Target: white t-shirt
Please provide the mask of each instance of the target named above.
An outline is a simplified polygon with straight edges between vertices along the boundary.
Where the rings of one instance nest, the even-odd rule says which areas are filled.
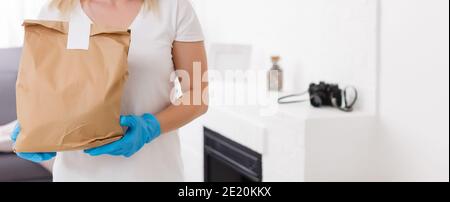
[[[203,36],[200,24],[189,0],[159,0],[158,13],[152,13],[142,10],[130,27],[132,35],[129,56],[129,78],[126,85],[123,97],[122,114],[141,115],[145,113],[158,113],[170,105],[170,97],[173,84],[170,80],[170,75],[174,70],[174,65],[172,59],[172,45],[174,41],[191,42],[203,41]],[[82,151],[58,153],[55,162],[53,172],[54,181],[183,181],[183,168],[180,151],[179,138],[177,131],[162,135],[149,144],[145,145],[140,151],[130,158],[109,156],[91,157]],[[39,20],[68,21],[66,17],[62,16],[56,9],[51,9],[46,6],[41,12]],[[73,13],[89,20],[79,3]]]

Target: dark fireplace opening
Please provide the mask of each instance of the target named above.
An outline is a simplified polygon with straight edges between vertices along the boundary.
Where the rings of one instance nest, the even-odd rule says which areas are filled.
[[[262,182],[262,156],[258,153],[215,132],[207,128],[204,128],[204,178],[205,182]]]

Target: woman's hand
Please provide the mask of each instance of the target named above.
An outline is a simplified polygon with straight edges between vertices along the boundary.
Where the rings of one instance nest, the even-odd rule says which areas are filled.
[[[22,158],[23,159],[37,163],[39,163],[50,160],[55,157],[57,153],[55,152],[51,152],[53,153],[16,153],[18,157]],[[15,143],[20,133],[20,131],[21,129],[19,124],[17,124],[11,135],[11,140]]]
[[[84,152],[92,156],[106,155],[117,156],[123,156],[128,158],[132,156],[142,148],[146,144],[151,142],[161,134],[161,127],[159,122],[156,117],[150,114],[146,114],[142,116],[121,116],[120,121],[121,126],[128,127],[126,133],[123,138],[115,142],[99,147],[87,150]]]

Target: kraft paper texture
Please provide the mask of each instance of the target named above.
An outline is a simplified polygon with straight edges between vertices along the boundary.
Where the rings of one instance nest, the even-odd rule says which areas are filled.
[[[127,61],[130,42],[130,31],[91,25],[91,30],[88,50],[67,50],[67,41],[69,24],[65,22],[43,21],[34,21],[26,20],[23,25],[25,29],[25,36],[23,52],[16,86],[17,96],[17,110],[18,120],[21,126],[21,131],[15,146],[15,152],[48,152],[82,150],[101,146],[118,140],[122,137],[124,132],[119,122],[121,110],[121,101],[124,85],[128,77],[128,66]]]

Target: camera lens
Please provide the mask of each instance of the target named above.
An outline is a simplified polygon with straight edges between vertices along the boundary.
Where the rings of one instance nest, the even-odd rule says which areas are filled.
[[[321,107],[322,105],[322,100],[320,96],[316,95],[312,95],[310,99],[311,105],[315,107]]]

